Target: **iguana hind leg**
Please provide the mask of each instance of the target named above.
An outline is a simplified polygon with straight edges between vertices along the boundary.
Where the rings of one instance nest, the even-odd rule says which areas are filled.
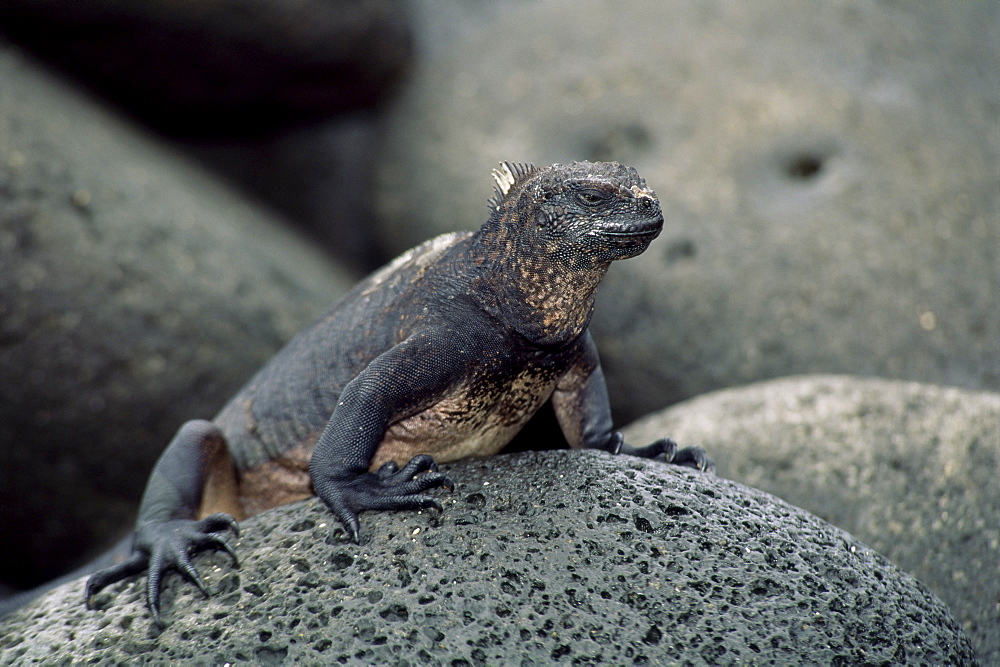
[[[235,553],[224,537],[217,534],[228,529],[238,534],[238,526],[232,514],[239,514],[236,471],[221,431],[210,421],[196,420],[185,423],[158,460],[147,484],[140,507],[132,553],[126,561],[94,573],[87,582],[86,599],[89,607],[96,593],[108,585],[148,570],[147,603],[154,616],[158,616],[162,577],[170,568],[178,571],[207,595],[207,590],[191,561],[192,554],[205,549],[224,550],[236,560]]]

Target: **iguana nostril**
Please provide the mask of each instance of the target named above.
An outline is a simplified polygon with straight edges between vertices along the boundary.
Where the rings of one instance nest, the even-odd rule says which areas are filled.
[[[807,181],[818,177],[823,170],[825,165],[825,158],[817,153],[799,153],[792,156],[786,162],[783,167],[784,173],[789,179],[799,181]]]

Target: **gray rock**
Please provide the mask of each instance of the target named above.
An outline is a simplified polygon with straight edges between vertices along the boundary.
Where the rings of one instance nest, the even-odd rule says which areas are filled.
[[[197,559],[214,596],[207,601],[176,576],[167,578],[162,628],[152,624],[144,608],[142,581],[115,585],[96,597],[98,611],[87,612],[81,604],[82,580],[62,587],[34,606],[20,611],[0,627],[1,663],[170,661],[354,664],[690,664],[902,664],[972,664],[970,644],[944,606],[913,579],[845,533],[766,494],[717,478],[652,462],[595,452],[563,451],[504,456],[446,466],[459,486],[444,502],[444,513],[366,513],[362,518],[366,539],[362,547],[349,544],[316,498],[268,512],[246,521],[238,546],[243,565],[236,571],[221,554]]]
[[[378,142],[376,117],[369,112],[334,117],[324,122],[289,128],[262,136],[228,138],[197,138],[177,143],[185,150],[241,189],[246,197],[276,209],[295,223],[340,264],[360,273],[365,273],[382,262],[381,249],[372,231],[373,173]]]
[[[248,198],[278,210],[301,227],[343,263],[359,270],[370,269],[381,258],[371,233],[372,165],[377,146],[373,106],[393,92],[411,60],[409,23],[397,0],[204,0],[192,3],[163,0],[96,0],[71,4],[60,0],[10,0],[0,4],[0,31],[158,131],[168,133],[174,143],[229,181],[237,184]]]
[[[921,581],[948,603],[971,637],[984,664],[1000,664],[1000,482],[1000,394],[909,383],[841,376],[809,376],[768,382],[706,395],[678,405],[633,424],[625,431],[632,442],[642,442],[668,434],[683,443],[703,445],[716,461],[720,475],[765,490],[807,510],[857,536]]]
[[[600,2],[491,3],[411,1],[417,21],[418,68],[389,116],[379,178],[382,239],[395,250],[442,231],[479,226],[491,188],[487,173],[500,160],[548,162],[612,158],[636,166],[661,197],[667,223],[663,236],[641,257],[613,268],[599,297],[594,327],[618,415],[629,419],[708,390],[803,372],[846,372],[1000,390],[1000,223],[1000,4],[987,1],[961,3],[880,3],[862,0],[790,7],[786,2],[720,3],[630,2],[627,8]]]
[[[0,403],[0,545],[0,577],[24,587],[59,573],[127,531],[152,462],[184,419],[209,416],[297,329],[312,319],[350,285],[313,250],[280,228],[275,221],[217,185],[205,173],[174,157],[47,76],[12,49],[0,45]]]
[[[200,0],[196,3],[155,0],[93,0],[83,3],[68,3],[61,0],[5,0],[0,7],[0,31],[156,128],[173,132],[226,134],[266,131],[305,119],[327,117],[331,112],[367,107],[383,98],[407,67],[411,50],[408,26],[397,2],[390,0]]]

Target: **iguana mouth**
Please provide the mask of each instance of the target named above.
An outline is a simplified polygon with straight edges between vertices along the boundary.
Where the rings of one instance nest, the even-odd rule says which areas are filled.
[[[661,229],[657,227],[656,228],[625,230],[601,230],[598,234],[600,235],[618,237],[635,237],[646,236],[655,234],[658,235]]]
[[[650,241],[661,233],[663,222],[661,218],[656,220],[634,225],[614,227],[604,227],[590,231],[588,235],[624,240],[631,239],[649,238]]]

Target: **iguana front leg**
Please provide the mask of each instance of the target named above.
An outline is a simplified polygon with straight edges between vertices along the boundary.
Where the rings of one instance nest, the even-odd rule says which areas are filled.
[[[191,554],[206,549],[224,550],[236,561],[235,553],[220,532],[228,529],[238,533],[237,521],[228,513],[205,514],[215,508],[235,511],[235,470],[223,434],[209,421],[197,420],[185,423],[159,458],[147,484],[140,507],[131,555],[125,561],[95,573],[87,580],[86,601],[89,608],[94,596],[106,586],[148,569],[146,598],[152,614],[158,616],[162,577],[169,569],[176,569],[208,596],[206,587],[191,561]]]
[[[601,449],[616,454],[623,454],[647,458],[663,458],[666,462],[709,472],[714,472],[714,464],[701,447],[693,446],[679,448],[676,442],[669,438],[663,438],[641,447],[635,447],[625,443],[621,432],[613,430],[612,417],[606,384],[599,361],[597,351],[588,330],[581,341],[583,348],[579,361],[564,374],[553,393],[552,402],[560,426],[571,447]]]
[[[310,474],[315,492],[341,521],[348,536],[360,544],[359,512],[366,510],[409,510],[440,507],[438,502],[422,492],[435,487],[453,488],[453,482],[439,471],[433,458],[427,454],[415,456],[400,469],[394,462],[385,463],[375,473],[369,472],[371,462],[390,424],[433,405],[450,391],[465,375],[469,346],[455,345],[456,332],[432,332],[417,334],[379,356],[345,387],[337,405],[316,446],[310,465]]]

